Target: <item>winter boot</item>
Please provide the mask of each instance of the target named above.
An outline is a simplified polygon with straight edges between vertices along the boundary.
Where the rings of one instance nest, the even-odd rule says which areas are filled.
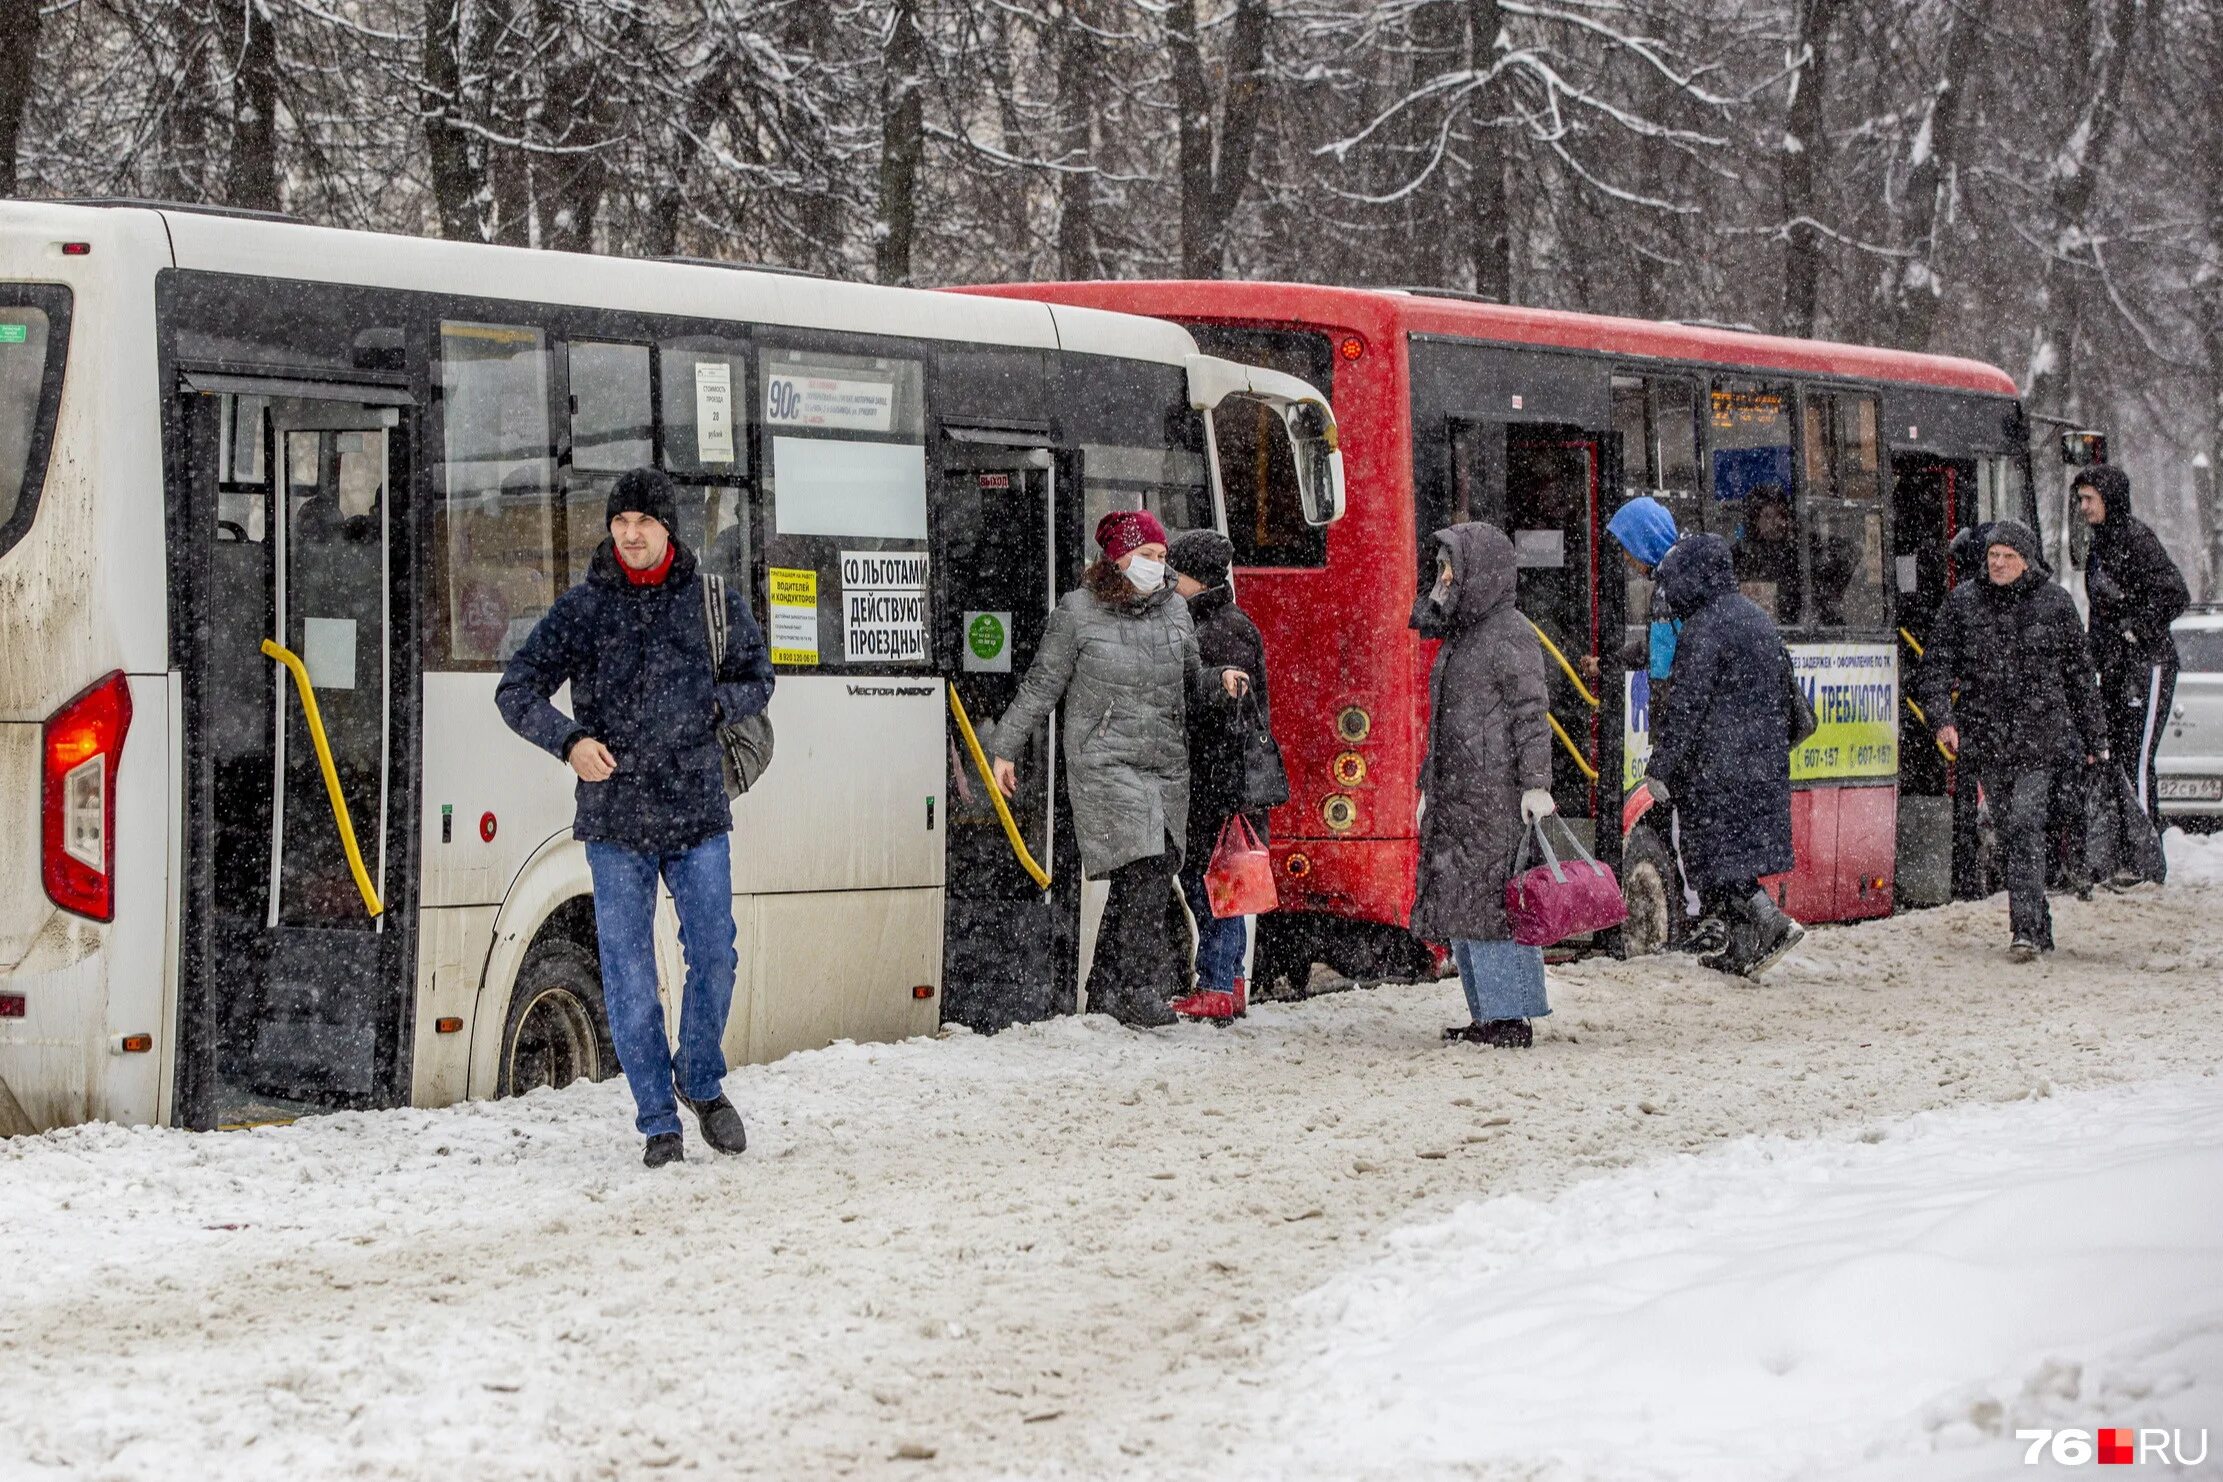
[[[1456,1043],[1461,1042],[1480,1043],[1483,1027],[1478,1021],[1467,1025],[1447,1026],[1443,1031],[1442,1038],[1445,1043]]]
[[[743,1120],[728,1098],[722,1092],[713,1099],[698,1101],[679,1093],[678,1100],[696,1115],[703,1140],[717,1151],[727,1154],[739,1154],[745,1151],[747,1143]]]
[[[1091,1011],[1108,1014],[1124,1025],[1134,1028],[1163,1027],[1177,1022],[1177,1016],[1165,998],[1151,988],[1112,984],[1101,986],[1090,984]]]
[[[1705,960],[1707,966],[1749,978],[1758,978],[1801,942],[1805,930],[1778,907],[1773,899],[1762,889],[1734,905],[1729,946],[1715,958]]]
[[[684,1160],[683,1139],[679,1132],[652,1135],[647,1140],[643,1158],[644,1166],[653,1169]]]
[[[1691,929],[1679,949],[1702,959],[1718,954],[1727,948],[1729,939],[1729,926],[1718,916],[1710,915],[1700,919]]]
[[[1233,1018],[1247,1018],[1248,993],[1247,978],[1238,976],[1234,979],[1232,995],[1233,1001]]]
[[[1479,1026],[1480,1034],[1478,1042],[1500,1048],[1525,1049],[1533,1046],[1533,1030],[1530,1021],[1519,1019],[1489,1021]]]
[[[2039,946],[2033,938],[2025,934],[2018,934],[2012,940],[2009,951],[2010,960],[2019,963],[2028,963],[2034,961],[2039,954]]]
[[[1175,1014],[1187,1018],[1204,1020],[1229,1021],[1238,1015],[1236,996],[1233,992],[1203,989],[1171,1002],[1170,1007]]]

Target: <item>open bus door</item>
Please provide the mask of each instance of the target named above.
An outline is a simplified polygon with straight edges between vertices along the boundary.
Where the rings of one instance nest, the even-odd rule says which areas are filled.
[[[401,389],[187,373],[176,410],[182,435],[172,469],[174,567],[188,588],[178,657],[183,676],[186,777],[178,1084],[179,1121],[194,1128],[230,1125],[336,1109],[400,1105],[408,1099],[413,974],[418,661],[411,594],[410,435],[414,399]]]

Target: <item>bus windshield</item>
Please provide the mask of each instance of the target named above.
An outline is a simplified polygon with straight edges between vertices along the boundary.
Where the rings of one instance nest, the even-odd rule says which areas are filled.
[[[33,299],[61,298],[62,329],[66,330],[66,292],[56,290],[0,291],[0,554],[12,547],[28,527],[37,501],[58,398],[63,347],[54,312]]]

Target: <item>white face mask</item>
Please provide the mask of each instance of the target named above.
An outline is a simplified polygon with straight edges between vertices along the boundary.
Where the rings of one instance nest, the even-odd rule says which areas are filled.
[[[1139,593],[1148,594],[1156,591],[1163,585],[1167,568],[1163,561],[1135,554],[1130,560],[1125,572],[1128,581]]]

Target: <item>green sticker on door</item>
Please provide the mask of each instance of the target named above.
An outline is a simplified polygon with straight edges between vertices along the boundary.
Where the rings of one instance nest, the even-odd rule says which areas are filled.
[[[0,344],[23,344],[28,342],[28,325],[23,323],[0,323]]]
[[[976,611],[965,613],[965,642],[964,667],[967,672],[986,672],[1007,673],[1011,671],[1010,636],[1011,612]]]

